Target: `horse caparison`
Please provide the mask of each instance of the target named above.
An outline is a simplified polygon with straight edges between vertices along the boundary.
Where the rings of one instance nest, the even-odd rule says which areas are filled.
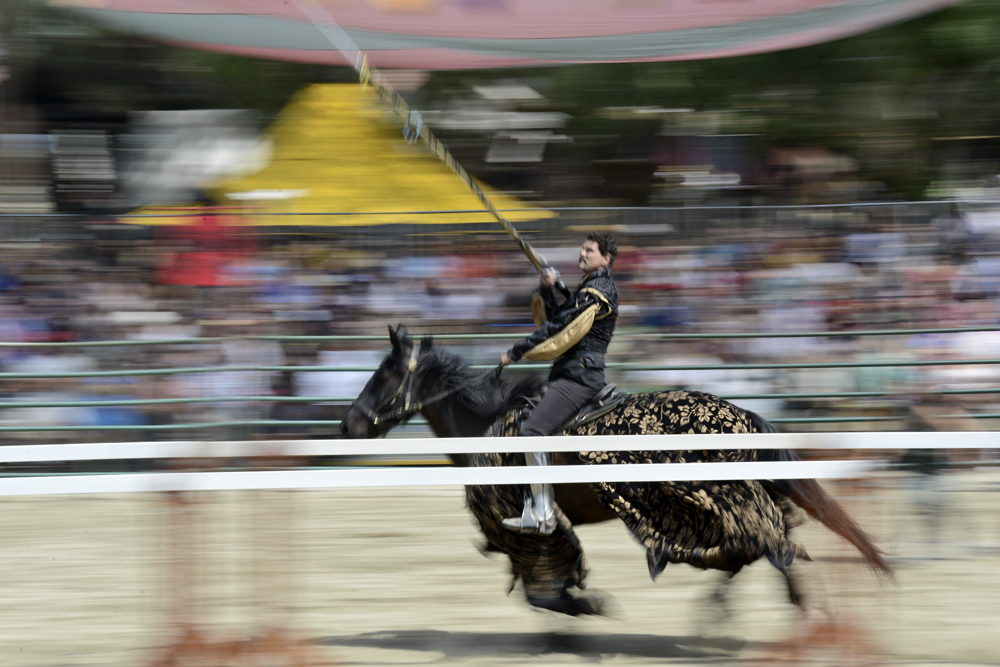
[[[531,605],[569,614],[599,613],[599,602],[581,593],[586,577],[586,563],[572,526],[620,518],[645,548],[650,575],[655,579],[669,563],[683,563],[733,574],[764,556],[785,575],[791,601],[804,603],[788,568],[796,557],[810,560],[804,548],[789,538],[797,506],[856,547],[867,564],[878,573],[892,576],[882,550],[815,480],[806,480],[556,484],[558,529],[551,537],[529,537],[513,534],[500,527],[503,518],[520,514],[523,495],[520,486],[466,486],[468,505],[487,539],[487,549],[507,554],[512,562],[513,586],[520,580]],[[352,438],[377,437],[420,412],[438,437],[516,436],[518,412],[543,384],[539,377],[511,384],[493,373],[481,374],[472,371],[458,356],[424,338],[418,348],[403,326],[389,329],[392,349],[356,400],[342,422],[342,433]],[[709,394],[691,391],[666,391],[631,395],[614,410],[596,420],[563,432],[567,435],[778,432],[766,419]],[[555,464],[593,464],[798,460],[794,450],[708,450],[704,451],[656,451],[582,452],[555,456]],[[458,466],[524,465],[523,454],[450,454]]]

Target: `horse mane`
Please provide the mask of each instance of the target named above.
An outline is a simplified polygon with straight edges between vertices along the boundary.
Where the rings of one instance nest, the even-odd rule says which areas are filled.
[[[480,417],[494,417],[510,409],[526,397],[535,396],[543,381],[541,377],[533,377],[513,382],[502,380],[493,372],[484,374],[480,371],[472,370],[460,356],[444,348],[432,347],[418,362],[417,372],[424,377],[437,374],[447,389],[466,384],[455,396],[462,406]]]

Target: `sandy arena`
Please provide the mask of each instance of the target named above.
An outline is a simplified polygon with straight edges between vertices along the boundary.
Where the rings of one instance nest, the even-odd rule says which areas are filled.
[[[3,566],[0,573],[5,602],[0,613],[0,664],[4,667],[134,667],[154,664],[172,646],[177,611],[218,639],[240,640],[264,627],[287,627],[312,644],[309,655],[320,664],[358,665],[467,664],[483,665],[614,664],[770,664],[790,654],[782,642],[818,628],[819,613],[806,623],[788,602],[780,574],[763,560],[737,576],[730,587],[730,621],[707,602],[720,574],[671,566],[654,585],[648,576],[642,551],[617,521],[578,529],[591,567],[590,588],[608,595],[611,617],[573,619],[530,610],[518,589],[509,596],[506,560],[479,555],[482,540],[464,507],[461,488],[423,488],[204,494],[189,515],[173,511],[161,494],[0,498]],[[1000,665],[1000,495],[1000,473],[972,470],[943,476],[940,493],[915,496],[910,477],[885,477],[852,487],[837,483],[824,484],[893,555],[898,581],[881,583],[853,562],[850,548],[818,524],[807,524],[795,533],[816,561],[796,564],[812,600],[846,622],[833,650],[820,638],[803,646],[804,654],[785,663],[835,664]],[[184,549],[184,532],[170,521],[187,515],[195,548]],[[913,498],[940,498],[942,505],[919,515]]]

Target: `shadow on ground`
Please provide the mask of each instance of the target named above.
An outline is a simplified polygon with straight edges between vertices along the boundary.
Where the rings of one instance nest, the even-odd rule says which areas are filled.
[[[616,655],[661,659],[733,657],[739,654],[747,644],[746,640],[735,638],[673,637],[644,634],[568,634],[548,632],[532,633],[451,632],[431,630],[407,630],[366,633],[352,636],[334,636],[320,639],[316,642],[328,646],[388,649],[442,653],[449,658],[461,658],[512,655],[539,656],[549,654],[566,654],[593,660]]]

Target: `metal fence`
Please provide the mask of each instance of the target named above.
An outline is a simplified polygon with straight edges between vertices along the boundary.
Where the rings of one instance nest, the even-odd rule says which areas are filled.
[[[1000,359],[992,358],[962,359],[949,358],[893,361],[870,361],[664,365],[636,363],[608,363],[608,371],[717,371],[911,367],[997,365]],[[376,366],[314,366],[224,365],[212,366],[30,373],[26,372],[0,372],[0,380],[115,378],[216,373],[262,372],[267,373],[356,372],[373,373]],[[356,396],[313,396],[225,395],[226,396],[99,400],[43,401],[2,401],[0,408],[47,408],[178,405],[200,403],[350,403]],[[251,336],[149,340],[68,342],[62,343],[0,343],[0,348],[43,349],[60,348],[216,344],[226,341],[255,339],[292,343],[338,343],[367,341],[385,345],[385,336],[356,335],[352,336]],[[50,426],[35,424],[0,425],[0,432],[24,431],[188,431],[196,429],[257,428],[280,426],[305,426],[336,427],[340,420],[283,420],[243,419],[214,422],[107,426]],[[1000,387],[975,387],[957,389],[831,392],[740,393],[720,396],[728,400],[767,399],[777,400],[894,398],[905,402],[920,397],[947,396],[1000,396]],[[623,334],[624,337],[676,340],[759,338],[898,336],[993,331],[990,327],[829,332],[701,334],[675,333]],[[911,417],[905,412],[887,415],[851,414],[832,416],[779,417],[763,415],[776,424],[826,424],[853,422],[905,422]],[[524,334],[440,334],[435,337],[440,340],[485,342],[520,338]],[[941,415],[942,419],[973,417],[980,420],[1000,419],[1000,412],[971,412],[958,415]],[[513,368],[520,372],[543,372],[548,364],[521,364]],[[489,369],[491,365],[471,365],[473,369]]]
[[[716,234],[763,228],[776,232],[837,232],[864,227],[891,230],[895,227],[928,224],[937,218],[953,216],[962,211],[996,207],[1000,202],[980,201],[931,200],[917,201],[859,202],[827,204],[772,204],[718,205],[696,202],[681,206],[615,207],[544,207],[557,216],[516,223],[522,233],[551,233],[593,228],[614,228],[622,233],[690,240]],[[502,233],[494,222],[478,222],[487,211],[481,209],[368,212],[279,212],[247,210],[231,212],[248,220],[248,233],[269,237],[312,235],[375,239],[408,236],[413,240],[444,235],[479,233]],[[0,213],[0,242],[78,241],[96,238],[135,238],[151,232],[147,225],[164,224],[162,220],[201,216],[191,212],[138,214],[105,212],[35,214]],[[363,222],[364,216],[396,216],[400,223],[370,225]],[[270,224],[259,224],[260,216],[266,217]],[[505,214],[524,209],[503,209]]]
[[[517,224],[526,233],[552,234],[596,227],[613,228],[640,239],[646,237],[689,239],[752,227],[776,231],[841,233],[878,224],[882,230],[896,225],[925,228],[934,235],[933,221],[940,216],[954,216],[966,210],[995,207],[998,202],[945,200],[920,202],[874,202],[814,205],[781,205],[638,207],[591,207],[553,208],[558,217]],[[265,214],[280,218],[308,220],[309,224],[272,227],[248,227],[248,233],[283,237],[309,233],[340,238],[344,248],[358,248],[367,243],[390,244],[402,233],[413,236],[407,243],[419,249],[421,241],[445,234],[498,233],[494,224],[462,222],[462,215],[483,214],[483,211],[414,211],[407,214],[413,221],[402,225],[356,226],[349,224],[357,213]],[[73,243],[101,238],[146,238],[153,232],[143,221],[177,214],[97,218],[93,215],[57,214],[36,215],[0,214],[0,240]],[[988,366],[1000,363],[1000,359],[985,358],[951,359],[715,364],[669,366],[628,362],[607,364],[611,373],[642,371],[783,371],[942,366]],[[354,396],[225,395],[227,396],[65,401],[0,401],[0,409],[58,407],[141,407],[207,403],[348,403]],[[830,392],[734,393],[721,396],[730,400],[769,400],[786,402],[889,399],[903,405],[918,398],[960,396],[988,399],[1000,392],[1000,386],[972,386],[961,388],[929,390],[920,388]],[[281,366],[251,365],[162,368],[126,368],[75,373],[0,373],[0,380],[119,378],[145,376],[245,372],[372,372],[374,367]],[[219,421],[139,425],[65,426],[0,423],[0,432],[97,431],[183,431],[232,428],[255,429],[278,426],[336,427],[338,420],[304,420],[228,419]],[[832,332],[770,333],[666,333],[622,334],[618,336],[664,340],[700,340],[753,338],[902,336],[992,331],[993,327]],[[861,411],[851,415],[847,406],[836,415],[766,416],[778,424],[901,423],[910,418],[905,410]],[[94,347],[122,350],[138,345],[213,345],[233,338],[187,338],[144,341],[97,341],[66,343],[0,343],[0,347],[24,349]],[[366,341],[384,345],[383,336],[245,336],[290,344],[351,343]],[[523,334],[454,334],[437,327],[431,332],[439,339],[458,342],[483,342],[520,338]],[[1000,415],[988,408],[965,415],[988,423]],[[542,372],[544,365],[522,364],[516,372]],[[922,247],[932,250],[947,240],[933,238]],[[446,217],[449,224],[423,224]],[[942,414],[943,420],[959,417]]]

